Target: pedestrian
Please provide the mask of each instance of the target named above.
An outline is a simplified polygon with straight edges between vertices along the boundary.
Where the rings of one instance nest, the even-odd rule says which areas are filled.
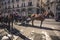
[[[26,11],[23,11],[22,14],[22,23],[25,24],[26,23],[27,15],[28,15]]]

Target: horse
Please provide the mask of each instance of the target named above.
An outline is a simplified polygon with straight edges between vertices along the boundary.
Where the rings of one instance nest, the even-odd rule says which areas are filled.
[[[34,26],[33,22],[35,21],[33,20],[40,20],[41,22],[40,27],[42,27],[42,24],[48,14],[48,13],[49,12],[45,11],[43,12],[41,13],[43,14],[36,14],[36,13],[31,15],[32,26]]]

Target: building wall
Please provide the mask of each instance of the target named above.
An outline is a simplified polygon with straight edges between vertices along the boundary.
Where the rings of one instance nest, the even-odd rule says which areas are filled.
[[[14,0],[14,3],[12,3],[12,0],[10,0],[10,3],[9,5],[8,2],[9,0],[5,0],[1,2],[4,4],[2,7],[3,10],[6,6],[8,8],[8,6],[11,6],[12,9],[14,4],[14,7],[17,7],[17,3],[21,8],[22,2],[23,4],[22,0],[19,0],[19,2],[16,2],[16,0]],[[32,2],[33,7],[36,7],[38,0],[31,0]],[[41,5],[41,1],[46,4],[47,0],[40,0],[39,3],[39,5]],[[28,5],[29,0],[25,0],[25,6],[29,6]],[[6,1],[6,5],[5,4]],[[34,10],[35,10],[35,9],[34,8]]]
[[[14,3],[11,2],[13,0],[10,0],[10,3],[10,4],[8,2],[9,0],[5,0],[1,2],[3,3],[2,8],[3,9],[5,9],[5,7],[9,8],[7,7],[11,6],[12,9],[14,4],[15,9],[17,7],[17,3],[18,4],[20,8],[23,2],[21,1],[23,0],[19,0],[19,2],[16,2],[16,0],[14,0]],[[36,7],[37,3],[37,0],[31,0],[32,2],[33,7]],[[28,5],[29,0],[25,0],[25,3],[24,1],[26,8]],[[5,4],[6,1],[6,5]]]
[[[10,0],[10,2],[10,3],[9,5],[8,2],[9,0],[5,0],[4,2],[3,0],[3,4],[6,2],[7,4],[7,7],[10,5],[12,7],[14,4],[14,8],[15,6],[16,8],[18,3],[21,8],[21,4],[24,3],[20,0],[18,1],[20,2],[16,2],[16,0],[14,0],[14,3],[11,2],[13,0]],[[32,0],[33,7],[34,5],[36,7],[37,0]],[[29,0],[25,0],[25,6],[29,6],[28,5]],[[2,6],[6,6],[6,5],[4,5]]]
[[[45,3],[48,4],[45,8],[48,10],[46,11],[50,11],[51,10],[55,16],[56,12],[56,0],[46,0],[50,2]],[[50,9],[47,8],[50,7]]]

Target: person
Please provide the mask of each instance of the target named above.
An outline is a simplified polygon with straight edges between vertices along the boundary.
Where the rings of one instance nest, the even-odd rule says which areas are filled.
[[[18,14],[16,12],[14,15],[15,22],[18,22]]]
[[[22,15],[22,24],[25,24],[26,22],[26,18],[27,20],[28,15],[25,10],[24,12],[23,10]]]

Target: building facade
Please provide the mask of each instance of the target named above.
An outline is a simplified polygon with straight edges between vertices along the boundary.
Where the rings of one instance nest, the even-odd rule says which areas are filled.
[[[44,7],[48,12],[52,11],[55,17],[56,9],[56,0],[46,0],[45,4],[44,2]]]
[[[20,13],[20,12],[25,10],[26,11],[36,13],[36,11],[37,7],[38,9],[37,4],[40,6],[41,6],[41,0],[2,0],[1,2],[2,8],[1,6],[1,11],[6,12],[15,11]],[[38,4],[38,3],[39,3],[40,4]]]
[[[60,0],[47,0],[46,4],[48,5],[45,7],[47,10],[47,11],[51,10],[53,12],[55,20],[58,21],[60,20]]]

